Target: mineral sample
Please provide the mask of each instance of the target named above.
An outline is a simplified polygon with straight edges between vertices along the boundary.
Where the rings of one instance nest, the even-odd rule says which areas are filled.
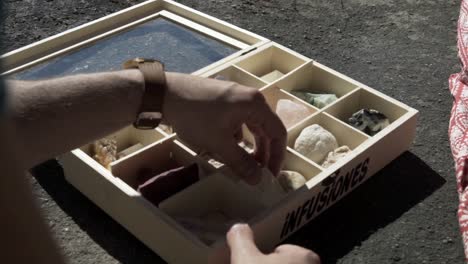
[[[322,167],[327,168],[334,164],[335,163],[340,159],[348,154],[351,150],[348,146],[344,145],[340,147],[329,153],[327,157],[322,165]]]
[[[303,186],[306,182],[306,178],[301,174],[297,172],[294,171],[282,170],[278,176],[278,180],[280,184],[286,192],[288,192],[296,190]]]
[[[308,92],[300,91],[292,91],[292,94],[314,106],[318,108],[322,108],[338,99],[336,95],[334,94],[316,94]]]
[[[309,114],[309,110],[304,106],[300,104],[294,102],[290,100],[284,99],[280,99],[277,103],[276,108],[276,112],[284,124],[286,128],[288,128],[294,125],[305,118]]]
[[[94,159],[106,168],[110,170],[110,163],[116,160],[117,152],[117,148],[116,141],[111,139],[105,138],[93,142],[92,147],[92,154]]]
[[[361,109],[355,113],[348,119],[348,123],[357,129],[371,136],[375,135],[386,127],[390,124],[389,119],[383,114],[376,110],[372,109]]]
[[[294,149],[306,157],[318,163],[321,163],[328,153],[332,151],[338,147],[337,141],[333,134],[323,128],[319,124],[314,124],[309,126],[302,130],[300,134],[296,140],[294,145]]]
[[[164,172],[155,176],[151,176],[151,171],[147,169],[142,169],[139,173],[138,180],[140,184],[137,190],[144,197],[155,205],[158,206],[160,202],[191,185],[199,180],[199,169],[197,164],[193,164],[189,166],[177,168]]]

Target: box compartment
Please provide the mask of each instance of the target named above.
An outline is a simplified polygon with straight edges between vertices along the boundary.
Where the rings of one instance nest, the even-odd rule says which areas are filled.
[[[298,56],[288,49],[285,48],[278,45],[273,45],[256,53],[236,63],[237,66],[251,73],[269,84],[281,78],[285,75],[296,69],[307,61],[307,60]]]
[[[146,149],[133,155],[121,159],[111,164],[112,175],[121,179],[130,186],[136,190],[138,186],[138,177],[142,177],[141,173],[148,173],[155,176],[166,171],[183,166],[187,166],[196,163],[199,169],[199,177],[202,178],[214,171],[214,168],[210,166],[197,156],[195,152],[194,152],[172,137],[156,143],[150,146]]]
[[[236,222],[246,222],[266,208],[259,202],[255,193],[239,184],[237,184],[225,175],[217,173],[204,179],[171,197],[160,204],[160,209],[172,217],[187,228],[189,232],[192,232],[185,222],[197,220],[195,226],[203,226],[204,231],[208,230],[216,234],[217,239],[211,236],[211,238],[198,234],[206,244],[210,245],[219,240],[224,238],[226,233],[230,226]],[[217,221],[210,220],[207,216],[214,214],[221,215],[227,217]]]
[[[264,96],[267,102],[273,111],[277,114],[277,105],[278,101],[282,99],[286,99],[303,106],[307,109],[308,113],[300,116],[296,122],[292,122],[288,127],[285,123],[286,128],[289,128],[295,125],[315,113],[318,109],[307,103],[278,88],[275,86],[271,86],[261,90],[261,92]]]
[[[407,113],[409,111],[392,99],[383,96],[364,88],[359,88],[326,109],[323,111],[348,124],[348,120],[353,114],[361,109],[366,108],[374,109],[384,114],[389,120],[391,124]],[[385,131],[388,127],[382,130]]]
[[[305,91],[318,94],[324,93],[327,94],[334,94],[339,98],[348,94],[358,88],[356,84],[348,80],[340,74],[333,71],[314,62],[311,62],[304,65],[297,70],[276,83],[276,86],[288,92],[297,91]]]
[[[112,173],[101,166],[95,166],[98,164],[80,149],[76,149],[59,157],[60,162],[63,164],[65,178],[76,188],[119,223],[128,230],[152,250],[170,263],[206,263],[206,258],[209,254],[209,250],[204,244],[200,243],[192,234],[187,232],[177,224],[174,220],[145,199],[135,190],[119,178],[113,176]],[[174,254],[175,250],[175,245],[184,248],[184,254]]]
[[[299,173],[305,177],[308,182],[323,171],[322,170],[319,165],[310,160],[305,158],[301,155],[297,155],[297,152],[293,148],[287,147],[287,150],[282,170],[286,170],[295,171]]]
[[[245,86],[256,88],[260,88],[266,85],[267,83],[259,78],[244,70],[236,66],[231,66],[227,68],[209,76],[209,77],[218,79],[223,80],[235,82]]]
[[[141,130],[137,129],[132,126],[128,126],[103,138],[111,139],[116,141],[117,149],[117,157],[122,156],[125,152],[125,156],[133,155],[132,154],[143,150],[147,146],[162,139],[166,137],[161,131],[160,129],[150,130]],[[81,146],[81,150],[91,157],[95,156],[93,152],[93,143],[89,143],[82,147]]]
[[[334,135],[337,140],[339,146],[347,145],[352,151],[358,147],[370,137],[360,132],[345,124],[333,117],[325,113],[318,113],[295,126],[288,131],[288,139],[287,144],[289,148],[290,146],[292,152],[301,157],[308,160],[306,157],[294,150],[294,145],[296,140],[303,129],[313,124],[317,124],[327,130]],[[313,162],[320,165],[324,161],[320,160],[311,160]]]

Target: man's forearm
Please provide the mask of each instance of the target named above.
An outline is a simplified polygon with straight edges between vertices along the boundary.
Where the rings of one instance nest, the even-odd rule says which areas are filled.
[[[144,87],[143,77],[139,70],[127,70],[115,72],[82,75],[39,81],[8,81],[9,95],[9,106],[12,124],[15,130],[17,140],[16,144],[25,151],[22,157],[25,166],[32,166],[49,158],[80,146],[130,124],[134,121],[141,103]]]

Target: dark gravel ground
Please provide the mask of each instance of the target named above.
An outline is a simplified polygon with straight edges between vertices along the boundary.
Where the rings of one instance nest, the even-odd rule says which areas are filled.
[[[289,241],[312,249],[321,255],[324,263],[464,263],[462,245],[456,218],[457,199],[455,179],[447,135],[451,98],[447,86],[447,79],[450,74],[459,70],[456,48],[456,23],[458,16],[459,0],[345,0],[269,1],[235,0],[206,1],[182,0],[181,3],[259,34],[308,56],[420,110],[421,114],[415,143],[411,150],[393,162],[352,194],[293,236]],[[72,263],[160,263],[160,259],[63,180],[60,168],[53,160],[36,168],[32,182],[37,198],[51,228],[64,251]],[[124,0],[97,1],[85,0],[6,0],[7,11],[3,31],[6,51],[17,48],[142,1]]]

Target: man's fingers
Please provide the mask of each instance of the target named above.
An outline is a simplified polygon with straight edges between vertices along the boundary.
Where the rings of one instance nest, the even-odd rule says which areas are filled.
[[[270,143],[269,139],[265,135],[263,131],[260,127],[254,126],[248,126],[249,130],[253,133],[255,139],[256,147],[254,155],[256,160],[264,166],[268,166],[268,164],[270,157]]]
[[[248,153],[241,147],[236,143],[234,139],[227,139],[227,142],[223,144],[218,146],[217,153],[224,163],[234,171],[237,175],[245,180],[248,184],[254,185],[258,183],[261,179],[261,169],[256,161],[253,156]]]
[[[234,136],[234,140],[235,138],[236,142],[241,142],[243,138],[242,128],[239,128],[239,129],[235,131]]]
[[[295,245],[285,244],[277,247],[273,253],[269,255],[274,257],[277,258],[280,256],[283,258],[290,259],[294,259],[300,262],[297,263],[301,263],[320,264],[321,262],[320,257],[314,252],[308,249],[297,246]]]
[[[262,254],[258,249],[255,243],[254,239],[254,235],[250,227],[246,224],[236,224],[228,231],[227,236],[227,242],[230,249],[231,255],[231,263],[252,263],[253,258]]]
[[[284,139],[280,138],[276,138],[270,141],[270,157],[268,165],[268,167],[273,174],[273,175],[277,176],[281,170],[283,161],[285,157],[286,151],[286,142]]]
[[[269,158],[267,166],[275,176],[279,174],[286,151],[286,142],[287,132],[283,123],[267,104],[264,98],[258,100],[253,106],[254,109],[251,113],[246,123],[248,127],[260,127],[265,137],[269,139]]]

